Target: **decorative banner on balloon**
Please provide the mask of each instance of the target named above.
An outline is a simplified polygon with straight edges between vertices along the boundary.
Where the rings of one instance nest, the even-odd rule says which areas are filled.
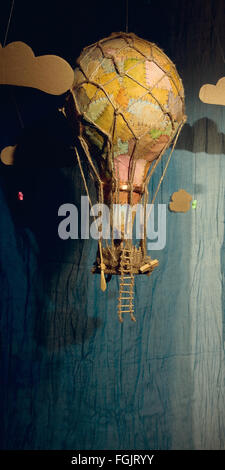
[[[71,89],[74,79],[74,74],[73,70],[67,61],[60,57],[53,55],[45,55],[36,57],[30,47],[23,42],[17,41],[18,42],[13,42],[4,47],[0,43],[0,84],[5,85],[11,85],[35,88],[52,95],[60,95]]]
[[[200,100],[205,103],[210,104],[221,105],[225,106],[225,77],[222,77],[217,83],[216,85],[208,84],[203,85],[200,90],[199,95]]]
[[[8,146],[4,148],[1,152],[0,157],[1,161],[6,165],[9,166],[14,164],[14,154],[16,149],[16,145],[14,146]]]
[[[181,212],[185,213],[186,212],[190,209],[191,205],[190,204],[192,200],[192,196],[187,192],[183,189],[181,189],[176,192],[173,193],[171,197],[171,201],[169,205],[169,207],[170,211],[175,212]]]

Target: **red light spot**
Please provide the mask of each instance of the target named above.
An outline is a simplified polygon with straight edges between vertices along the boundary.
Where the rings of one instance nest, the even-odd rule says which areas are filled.
[[[18,199],[21,201],[23,201],[24,197],[22,192],[20,192],[22,191],[18,192]]]

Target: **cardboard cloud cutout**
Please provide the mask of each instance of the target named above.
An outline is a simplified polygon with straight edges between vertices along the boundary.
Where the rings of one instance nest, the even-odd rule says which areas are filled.
[[[222,77],[217,83],[216,85],[206,84],[202,86],[199,93],[199,97],[201,101],[208,104],[212,104],[221,105],[225,106],[225,77]]]
[[[74,78],[74,73],[72,67],[63,59],[54,55],[45,55],[36,57],[30,47],[24,43],[19,41],[10,43],[5,47],[0,46],[0,84],[22,86],[36,88],[47,93],[54,95],[60,95],[69,90],[72,86]]]
[[[181,189],[178,191],[173,193],[171,197],[171,201],[169,205],[169,207],[170,211],[177,212],[187,212],[190,208],[191,207],[190,205],[192,198],[192,196],[187,192],[183,189]]]
[[[6,165],[13,165],[14,163],[14,154],[16,149],[16,145],[14,146],[8,146],[4,148],[1,152],[0,157],[2,162]]]

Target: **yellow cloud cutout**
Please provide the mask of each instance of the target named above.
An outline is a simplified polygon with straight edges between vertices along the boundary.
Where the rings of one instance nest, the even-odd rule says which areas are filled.
[[[16,148],[16,144],[15,146],[8,146],[4,148],[1,152],[0,157],[1,161],[6,165],[13,165],[14,161],[14,153]]]
[[[169,209],[174,212],[186,212],[190,209],[190,205],[192,198],[192,196],[187,192],[183,189],[181,189],[178,191],[173,193],[171,197],[171,201],[169,205]]]
[[[206,84],[202,86],[199,93],[199,97],[202,102],[210,104],[222,105],[225,106],[225,77],[222,77],[217,83],[216,85]]]
[[[46,55],[35,57],[35,56],[31,48],[25,43],[19,41],[10,43],[5,47],[0,46],[0,84],[22,86],[36,88],[47,93],[55,95],[59,95],[64,93],[72,87],[74,77],[74,73],[69,63],[60,57],[53,55]]]

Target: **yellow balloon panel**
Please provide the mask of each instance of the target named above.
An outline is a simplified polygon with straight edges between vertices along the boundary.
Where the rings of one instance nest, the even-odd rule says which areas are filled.
[[[152,49],[151,45],[152,44],[147,41],[140,39],[135,36],[133,38],[133,43],[135,48],[137,48],[140,53],[141,53],[146,57],[150,59],[152,54],[151,48]]]
[[[104,129],[107,134],[108,134],[111,132],[113,124],[114,116],[114,109],[112,105],[110,104],[108,104],[96,121],[96,123],[100,128]]]
[[[146,69],[145,65],[146,61],[142,61],[144,60],[137,62],[130,66],[130,68],[126,71],[127,75],[128,76],[137,81],[142,85],[145,87],[148,87],[146,80]]]
[[[123,86],[126,90],[127,94],[128,95],[130,99],[135,99],[137,100],[143,97],[148,91],[146,88],[132,79],[126,76],[124,76],[123,79]]]
[[[90,83],[87,83],[83,84],[82,88],[86,93],[89,99],[92,100],[95,96],[98,90],[98,88],[94,85],[93,85]],[[79,95],[79,91],[78,89],[78,93]]]
[[[117,115],[116,117],[116,121],[114,138],[114,142],[118,140],[116,139],[119,139],[124,142],[129,142],[134,136],[129,127],[129,122],[128,124],[121,115]]]
[[[128,44],[125,38],[121,36],[116,37],[116,34],[115,37],[112,33],[112,36],[109,38],[102,41],[101,42],[101,46],[105,54],[106,53],[112,50],[117,52],[123,48],[127,47],[127,43]]]
[[[101,50],[97,47],[94,46],[93,48],[88,48],[85,53],[85,50],[82,54],[78,60],[82,71],[84,72],[86,76],[90,76],[95,70],[103,58]]]
[[[182,82],[173,63],[159,47],[132,34],[115,33],[110,37],[102,40],[91,47],[85,49],[78,60],[75,75],[74,87],[80,112],[86,120],[90,122],[112,141],[112,148],[114,153],[123,155],[129,153],[136,140],[135,158],[144,158],[149,161],[161,151],[173,136],[175,130],[184,117],[184,94]],[[88,138],[94,145],[99,144],[99,140],[95,133],[89,130]],[[81,85],[84,75],[87,82]]]
[[[114,103],[114,107],[117,108],[118,106],[118,104],[116,102],[116,98],[121,88],[122,88],[121,83],[122,85],[122,80],[120,81],[116,78],[105,85],[104,88],[107,93],[110,97],[111,101]]]
[[[131,47],[127,47],[122,49],[115,54],[114,55],[115,59],[116,59],[119,61],[123,62],[128,59],[132,61],[143,60],[143,56],[140,52],[136,50]]]

